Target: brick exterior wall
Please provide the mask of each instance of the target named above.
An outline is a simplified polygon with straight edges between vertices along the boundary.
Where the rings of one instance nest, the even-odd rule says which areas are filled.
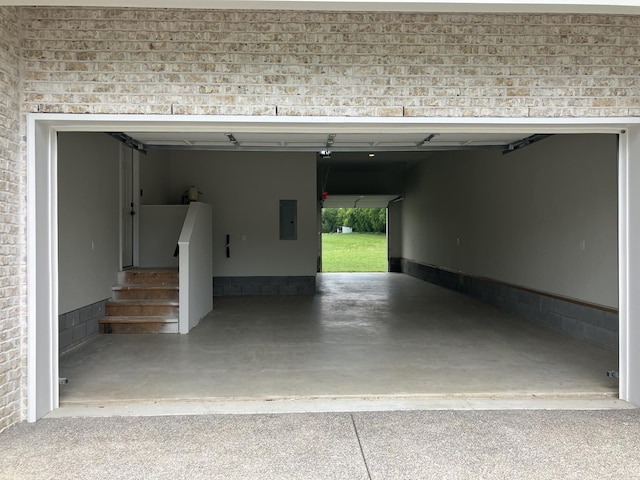
[[[104,8],[0,7],[0,238],[0,430],[24,418],[26,377],[25,196],[26,191],[24,130],[20,112],[243,115],[497,117],[575,117],[640,116],[640,16],[484,14],[441,14],[167,10]]]
[[[18,9],[4,6],[0,11],[0,432],[24,418],[23,394],[26,380],[26,348],[24,344],[26,327],[26,258],[25,254],[26,242],[25,232],[26,168],[21,155],[20,138],[20,103],[19,20]]]
[[[348,116],[481,116],[514,117],[639,116],[640,106],[640,16],[476,14],[354,13],[107,9],[30,8],[25,10],[25,109],[32,112],[99,113]]]

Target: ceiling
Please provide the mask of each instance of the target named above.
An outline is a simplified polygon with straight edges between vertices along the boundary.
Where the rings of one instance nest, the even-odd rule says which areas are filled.
[[[432,152],[458,150],[486,150],[513,151],[548,136],[534,133],[439,133],[427,131],[418,133],[391,132],[359,133],[334,131],[301,133],[276,131],[270,132],[178,132],[162,131],[146,132],[133,130],[112,134],[131,146],[141,150],[201,150],[224,151],[254,151],[313,152],[317,154],[319,166],[333,166],[339,163],[340,167],[355,169],[388,163],[401,163],[409,165],[426,158]]]
[[[362,175],[377,170],[381,175],[393,176],[390,170],[400,165],[404,168],[426,158],[434,152],[457,150],[483,150],[488,149],[506,152],[520,148],[548,136],[531,133],[442,133],[428,132],[414,133],[392,132],[360,133],[332,131],[299,133],[273,132],[164,132],[125,131],[120,133],[111,133],[122,141],[141,150],[202,150],[236,152],[260,152],[271,151],[294,152],[314,152],[323,175],[331,171],[333,176],[346,173]],[[357,192],[347,195],[329,195],[323,202],[324,208],[385,208],[390,202],[401,200],[401,189],[387,194],[364,194]]]

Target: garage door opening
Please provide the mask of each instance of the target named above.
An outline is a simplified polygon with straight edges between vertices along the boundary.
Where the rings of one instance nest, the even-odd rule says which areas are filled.
[[[387,208],[322,208],[322,271],[327,273],[334,272],[384,272],[388,271],[387,224]]]
[[[222,292],[213,313],[185,338],[162,335],[143,341],[137,336],[102,335],[60,359],[61,375],[70,381],[60,388],[62,405],[107,401],[200,398],[293,398],[310,396],[432,396],[465,395],[470,397],[592,394],[605,398],[617,394],[617,380],[604,375],[615,368],[617,355],[519,319],[518,313],[501,311],[470,297],[478,296],[474,274],[479,271],[494,279],[505,275],[527,282],[541,281],[555,292],[561,292],[553,277],[530,260],[543,264],[552,256],[576,272],[564,277],[601,275],[615,280],[615,138],[582,138],[557,136],[512,157],[485,150],[438,152],[399,167],[392,156],[386,161],[378,157],[375,169],[367,163],[344,166],[351,154],[333,155],[332,180],[322,201],[322,271],[316,278],[317,296],[255,296],[257,290]],[[177,203],[185,186],[197,184],[213,207],[216,231],[223,234],[213,244],[216,282],[225,270],[231,275],[244,271],[243,282],[253,282],[250,272],[269,272],[283,264],[271,262],[281,251],[285,269],[298,266],[290,259],[309,260],[316,209],[313,155],[308,152],[222,152],[193,149],[152,148],[145,143],[147,153],[139,158],[139,218],[144,223],[147,202]],[[64,134],[58,136],[59,218],[60,306],[91,293],[72,288],[74,279],[83,271],[82,287],[108,285],[90,260],[109,246],[107,258],[117,259],[118,243],[114,225],[105,224],[105,219],[116,220],[119,142],[104,133]],[[377,272],[388,271],[388,223],[396,223],[394,239],[403,274],[374,275],[366,243],[368,233],[381,239]],[[273,240],[279,218],[275,208],[282,197],[297,200],[296,239]],[[328,263],[328,242],[345,239],[352,249],[341,255],[360,262],[353,267]],[[349,185],[358,177],[363,191],[384,190],[389,194],[340,195],[339,184]],[[66,223],[80,223],[79,231],[93,236],[102,225],[101,243],[88,236],[76,245]],[[94,187],[83,193],[73,186],[80,171],[88,185],[100,184],[104,191]],[[92,145],[99,145],[104,158],[81,162]],[[598,172],[597,178],[576,176],[574,163]],[[615,290],[592,287],[594,294],[615,302]],[[492,284],[481,286],[490,294],[517,286],[515,279],[499,289]],[[599,206],[598,212],[591,207],[588,221],[582,216],[587,200]],[[565,365],[566,377],[551,378],[557,364]],[[78,220],[79,208],[104,199]],[[78,263],[83,246],[89,263]],[[566,153],[580,151],[580,159],[568,159]],[[111,365],[108,376],[99,375],[103,365]],[[599,251],[600,267],[593,264],[594,251]],[[533,372],[526,363],[533,358],[538,368]],[[570,246],[574,230],[582,235]],[[62,322],[73,321],[73,315],[65,314]],[[439,375],[454,381],[433,381]],[[140,258],[147,255],[141,242]],[[598,224],[597,235],[588,226]],[[589,331],[603,333],[593,324]]]
[[[281,297],[274,297],[270,299],[261,299],[261,301],[271,301],[276,303],[270,311],[274,314],[269,317],[264,325],[270,325],[270,322],[277,322],[278,318],[282,318],[283,305],[286,309],[295,305],[297,307],[290,310],[294,313],[307,312],[315,312],[314,320],[316,324],[308,324],[302,325],[303,327],[322,326],[317,332],[328,331],[325,329],[334,330],[339,333],[344,326],[348,325],[349,319],[353,317],[352,306],[356,304],[361,305],[371,305],[368,315],[374,312],[385,314],[386,320],[393,320],[397,323],[389,324],[390,323],[382,324],[368,325],[366,330],[370,333],[379,333],[388,332],[387,338],[390,340],[401,338],[406,338],[412,335],[417,338],[420,333],[421,329],[410,331],[402,331],[398,328],[403,322],[402,317],[396,317],[395,313],[400,305],[405,305],[414,313],[417,311],[423,313],[434,305],[427,302],[421,307],[412,302],[412,299],[419,299],[422,292],[414,292],[405,285],[394,285],[392,281],[385,280],[395,277],[400,278],[410,278],[409,276],[388,274],[380,277],[382,283],[376,286],[370,283],[357,288],[357,283],[352,276],[346,274],[340,282],[331,284],[325,282],[322,274],[319,275],[319,284],[327,286],[325,292],[329,292],[333,289],[339,287],[346,296],[341,297],[339,304],[331,300],[331,295],[324,295],[324,303],[321,295],[311,298],[297,298],[285,299]],[[257,328],[256,325],[245,325],[244,334],[249,334],[240,338],[244,341],[235,344],[234,346],[243,345],[243,348],[235,348],[234,351],[244,357],[236,360],[228,359],[229,363],[224,363],[224,367],[233,370],[236,366],[241,365],[244,360],[252,360],[247,355],[251,352],[261,352],[266,354],[270,353],[265,349],[261,350],[262,346],[259,340],[261,336],[250,334],[257,331],[251,328]],[[557,231],[559,240],[566,240],[569,247],[575,249],[575,256],[577,260],[592,248],[594,244],[587,238],[577,238],[577,242],[570,242],[569,234],[561,229],[562,225],[559,225]],[[165,338],[158,337],[159,342],[169,343],[174,350],[172,356],[175,365],[185,365],[181,362],[187,357],[183,357],[194,345],[189,346],[185,340],[179,339],[177,343],[182,343],[184,348],[176,348],[176,343],[176,341],[167,337]],[[402,239],[402,249],[414,248],[416,244],[417,248],[421,248],[419,240],[424,233],[419,230],[420,224],[415,224],[412,230],[407,230],[405,235]],[[371,344],[376,344],[376,347],[379,352],[390,346],[383,342],[379,343],[375,343],[374,339],[370,338],[360,345],[358,342],[358,334],[354,331],[354,336],[349,336],[348,339],[351,343],[347,349],[353,353],[357,352],[361,347],[371,349]],[[470,204],[463,194],[465,192],[460,192],[450,189],[451,196],[443,197],[443,202],[447,202],[451,206],[463,210],[467,209]],[[471,236],[462,232],[461,235],[453,237],[451,241],[453,246],[459,248],[461,253],[469,254],[470,250],[467,249],[470,245]],[[260,311],[259,305],[254,304],[242,298],[224,299],[225,304],[230,306],[234,301],[238,307],[243,303],[247,304],[245,306],[254,312]],[[473,312],[476,308],[477,304],[472,302],[471,304],[462,303],[458,303],[459,310],[454,317],[453,326],[458,320],[457,315],[463,312]],[[314,361],[306,361],[303,354],[296,360],[300,363],[305,363],[313,369],[322,369],[322,364]],[[387,303],[385,307],[373,302],[374,298],[366,295],[377,294],[380,296],[387,296],[390,303]],[[318,351],[318,355],[331,363],[331,358],[337,358],[331,355],[331,342],[325,345],[330,350]],[[540,182],[547,182],[553,178],[550,171],[540,171]],[[287,375],[279,376],[276,368],[272,370],[274,374],[271,378],[271,385],[278,384],[277,379],[286,377],[293,378]],[[434,243],[435,246],[446,246],[450,254],[455,250],[443,244],[450,239],[444,238],[434,238],[433,240],[437,240],[441,243]],[[130,344],[133,354],[140,356],[140,352],[135,346],[135,340],[128,339],[124,341]],[[411,371],[411,365],[416,365],[420,363],[420,359],[416,358],[407,364],[405,371]],[[452,178],[463,170],[456,170],[456,165],[450,161],[449,165],[453,173]],[[472,222],[478,219],[469,216],[470,223],[459,225],[463,228],[467,228],[476,225]],[[256,365],[260,365],[263,372],[265,364],[261,359],[254,356],[253,361]],[[538,232],[532,229],[529,233],[534,246],[538,240],[535,236]],[[298,385],[300,391],[304,391],[303,379],[304,375],[300,375]],[[239,250],[239,244],[232,244],[232,255],[236,255]],[[607,363],[606,369],[616,369],[609,365],[617,360],[614,355],[612,363],[610,359],[603,363]],[[400,202],[403,206],[402,218],[406,219],[407,207],[404,206],[405,201]],[[424,213],[424,209],[415,209],[414,214],[419,216]],[[339,372],[345,365],[335,364],[335,372]],[[515,217],[509,218],[503,217],[503,220],[522,220],[522,218]],[[482,338],[486,334],[482,331],[476,331],[478,337]],[[134,368],[134,364],[130,363],[126,365],[123,364],[123,368]],[[509,168],[518,164],[518,160],[514,160],[509,164]],[[541,217],[538,222],[543,225],[547,219]],[[227,338],[227,344],[234,344],[228,341],[234,339],[233,335]],[[491,189],[487,189],[485,194],[490,195],[494,193]],[[562,353],[563,346],[559,345],[557,353]],[[597,375],[603,374],[602,369],[599,365]],[[249,242],[254,238],[249,234],[246,241]],[[448,338],[455,343],[459,340],[454,337]],[[127,392],[121,388],[125,401]],[[56,292],[57,284],[54,283],[52,292]],[[443,221],[451,220],[451,217],[444,216]],[[266,395],[277,395],[277,392],[272,391]],[[500,248],[505,248],[505,251],[512,247],[506,245]],[[425,192],[426,188],[420,188],[418,192]],[[56,246],[56,241],[46,244]],[[539,347],[544,351],[549,345]],[[479,169],[476,173],[481,173],[481,165],[478,165]],[[298,333],[304,337],[304,332],[299,330]],[[438,361],[435,361],[432,365],[439,366]],[[332,315],[323,315],[331,310]],[[205,346],[201,347],[210,350],[210,346]],[[376,341],[380,341],[382,337],[378,336]],[[585,352],[589,351],[589,347],[585,347]],[[89,249],[94,248],[89,242]],[[412,196],[407,195],[411,202]],[[402,258],[403,261],[410,260],[406,258]],[[100,245],[96,244],[96,248],[100,248]],[[585,267],[589,267],[587,263],[584,263]],[[48,145],[46,140],[43,145]],[[56,326],[54,321],[51,326]],[[381,363],[380,368],[385,368]],[[233,245],[237,245],[235,251]],[[350,284],[353,288],[347,288]],[[231,316],[237,319],[238,317],[233,315]],[[610,380],[602,380],[603,383]],[[516,266],[514,264],[505,266]],[[334,301],[338,297],[333,297]],[[497,337],[502,337],[499,333]],[[240,337],[235,337],[236,341]],[[41,355],[43,350],[39,350]],[[166,376],[166,371],[162,374]],[[229,311],[234,310],[230,307]],[[413,208],[411,203],[409,207]],[[314,232],[314,241],[316,237]],[[512,160],[511,156],[508,160]],[[418,249],[416,253],[420,253]],[[250,314],[247,318],[251,318]],[[508,341],[505,345],[509,345]],[[571,363],[569,360],[567,365]],[[479,240],[484,240],[480,237]],[[467,281],[466,276],[464,281]],[[39,328],[42,325],[38,324]],[[54,182],[56,182],[54,175]],[[622,296],[623,299],[627,297]],[[244,318],[246,316],[240,315]],[[429,361],[424,359],[422,361]],[[523,366],[530,368],[525,366],[526,361]],[[56,351],[54,347],[53,351]]]
[[[257,289],[222,292],[211,315],[185,338],[161,335],[143,341],[134,336],[102,335],[83,348],[61,358],[61,374],[70,381],[61,387],[61,402],[65,406],[102,401],[150,400],[261,398],[411,396],[509,397],[588,394],[608,398],[617,394],[617,380],[604,375],[617,364],[616,354],[570,339],[470,297],[478,296],[478,279],[469,274],[479,265],[492,276],[517,274],[527,282],[542,278],[552,289],[551,278],[528,259],[535,257],[540,264],[562,251],[566,258],[558,259],[589,278],[595,272],[615,280],[615,138],[581,138],[557,136],[521,154],[506,156],[482,150],[438,152],[398,167],[395,154],[385,161],[378,156],[376,168],[366,163],[344,167],[351,155],[332,155],[332,183],[321,192],[352,184],[357,176],[361,190],[387,191],[387,195],[322,194],[322,272],[316,276],[317,296],[256,296]],[[296,256],[296,249],[313,243],[315,203],[313,155],[306,152],[213,152],[201,149],[155,149],[139,158],[140,221],[145,221],[145,203],[177,202],[185,186],[197,183],[213,206],[216,230],[223,234],[213,246],[218,279],[222,271],[270,271],[272,258],[283,248],[286,269],[296,258],[309,260],[309,252]],[[67,222],[78,222],[76,205],[110,194],[83,219],[80,231],[91,235],[114,211],[117,189],[117,157],[119,142],[102,133],[65,134],[58,135],[60,202],[60,306],[82,293],[70,288],[78,272],[69,273],[85,243],[89,260],[105,246],[88,238],[76,245],[69,240]],[[272,241],[279,218],[274,207],[281,198],[296,199],[296,239]],[[105,192],[92,188],[82,201],[65,201],[65,195],[81,193],[72,187],[82,165],[87,184],[101,183]],[[330,242],[337,238],[352,247],[341,256],[357,262],[355,267],[331,262]],[[401,261],[400,275],[387,272],[389,222]],[[366,241],[369,236],[378,237],[378,272],[374,275]],[[105,158],[84,162],[83,152],[100,143]],[[573,163],[598,171],[597,178],[576,176]],[[481,285],[490,296],[513,286],[488,283]],[[457,268],[454,272],[424,262],[431,255],[441,255],[441,265]],[[85,287],[99,280],[95,268],[80,268],[91,273],[81,282]],[[592,250],[600,250],[603,266],[594,266]],[[567,245],[574,229],[582,235],[574,246]],[[590,199],[600,206],[599,212],[581,205]],[[558,364],[564,365],[565,374],[552,379]],[[567,152],[580,152],[580,160],[567,160]],[[611,301],[616,291],[597,291]],[[117,236],[112,235],[111,251],[117,253]],[[104,365],[110,365],[108,376],[99,374]],[[586,224],[598,224],[597,236]],[[589,210],[589,223],[580,215]],[[501,266],[499,259],[515,257]],[[513,242],[516,255],[506,245]],[[558,227],[567,228],[559,238]],[[241,281],[253,282],[248,274]]]

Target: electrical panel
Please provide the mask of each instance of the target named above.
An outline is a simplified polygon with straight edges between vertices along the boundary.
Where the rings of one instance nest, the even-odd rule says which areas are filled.
[[[279,213],[280,211],[280,240],[297,240],[297,200],[280,200]]]

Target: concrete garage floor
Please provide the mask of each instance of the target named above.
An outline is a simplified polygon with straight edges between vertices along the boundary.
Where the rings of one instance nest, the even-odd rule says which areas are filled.
[[[118,405],[136,414],[135,405],[164,405],[163,413],[205,413],[224,411],[258,412],[285,411],[342,411],[388,409],[438,408],[450,401],[473,408],[473,400],[484,402],[477,408],[488,408],[486,402],[501,401],[495,408],[508,408],[526,400],[604,401],[615,407],[618,386],[617,380],[606,377],[606,370],[618,370],[616,354],[536,325],[511,314],[468,297],[401,274],[323,274],[318,276],[318,293],[314,296],[254,297],[216,297],[213,311],[188,335],[101,335],[60,359],[60,376],[69,378],[69,384],[61,386],[61,407],[54,415],[103,412]]]

